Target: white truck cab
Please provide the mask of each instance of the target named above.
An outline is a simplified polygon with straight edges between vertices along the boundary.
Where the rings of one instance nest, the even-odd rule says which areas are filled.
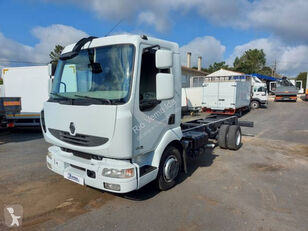
[[[46,141],[54,145],[49,150],[47,161],[49,168],[71,180],[105,190],[124,193],[137,189],[156,178],[161,155],[168,144],[172,142],[180,141],[182,137],[180,125],[181,119],[181,110],[174,110],[181,107],[181,74],[179,48],[177,44],[144,36],[130,35],[120,35],[94,39],[65,47],[62,57],[59,61],[55,75],[50,98],[44,105],[43,117],[44,123],[44,136]],[[82,46],[79,52],[74,53],[78,46]]]
[[[266,105],[268,102],[268,91],[265,83],[264,83],[258,78],[254,76],[253,75],[251,79],[252,83],[252,97],[250,105],[251,109],[256,109],[260,107],[262,105]]]
[[[156,179],[157,186],[162,190],[167,190],[174,185],[181,169],[187,170],[186,165],[186,153],[198,153],[207,143],[208,139],[220,137],[218,146],[235,150],[241,147],[241,134],[239,125],[236,117],[213,117],[181,125],[181,71],[179,46],[175,43],[145,36],[131,35],[118,35],[109,37],[97,38],[91,37],[80,40],[78,43],[67,46],[63,51],[57,66],[49,99],[45,102],[41,117],[41,124],[45,140],[53,145],[49,148],[46,159],[48,168],[70,180],[83,185],[87,185],[104,190],[119,193],[126,193],[140,188]]]

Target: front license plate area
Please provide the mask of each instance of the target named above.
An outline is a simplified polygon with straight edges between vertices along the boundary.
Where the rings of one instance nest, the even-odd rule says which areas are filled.
[[[84,178],[77,175],[73,173],[67,172],[64,173],[64,178],[79,184],[82,185],[84,185]]]

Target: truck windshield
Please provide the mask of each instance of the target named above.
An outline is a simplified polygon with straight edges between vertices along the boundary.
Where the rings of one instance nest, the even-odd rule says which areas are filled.
[[[59,60],[56,71],[52,89],[50,96],[52,100],[69,100],[71,99],[75,101],[92,101],[93,103],[116,104],[126,103],[128,101],[130,94],[135,49],[133,45],[129,44],[119,45],[103,46],[103,47],[81,50],[78,55],[70,59],[64,60]]]

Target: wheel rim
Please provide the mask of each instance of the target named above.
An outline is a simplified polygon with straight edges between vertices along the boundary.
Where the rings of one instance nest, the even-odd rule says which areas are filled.
[[[236,136],[236,145],[239,146],[241,142],[241,136],[240,131],[237,131]]]
[[[254,108],[254,109],[258,107],[257,103],[255,102],[252,103],[252,108]]]
[[[179,163],[177,159],[174,155],[170,155],[165,162],[163,170],[163,175],[166,181],[169,182],[173,181],[177,176],[179,171]]]

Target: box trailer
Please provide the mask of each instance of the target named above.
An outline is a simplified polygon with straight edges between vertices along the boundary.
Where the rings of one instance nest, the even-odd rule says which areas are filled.
[[[203,85],[203,102],[202,100],[203,111],[208,112],[214,114],[223,114],[232,115],[236,114],[240,116],[244,110],[250,110],[250,104],[252,96],[252,88],[250,78],[250,76],[243,76],[239,78],[236,78],[232,77],[222,77],[208,78]]]
[[[91,37],[83,39],[76,43],[65,47],[58,63],[50,97],[44,104],[44,108],[41,114],[41,125],[45,140],[52,145],[48,150],[46,162],[49,169],[65,178],[81,185],[85,185],[116,193],[126,193],[138,189],[155,180],[157,187],[161,190],[168,190],[176,184],[181,171],[187,172],[189,161],[188,156],[193,156],[204,153],[204,148],[214,148],[216,142],[222,148],[236,150],[241,147],[241,125],[248,126],[252,123],[242,123],[236,116],[214,115],[185,123],[181,122],[181,66],[179,45],[175,43],[146,36],[132,35],[117,35],[99,38]],[[75,76],[65,70],[68,66],[73,66]]]
[[[194,112],[198,112],[200,111],[202,107],[202,103],[203,89],[202,87],[191,87],[189,88],[182,88],[182,109],[184,112],[186,111],[194,113]]]
[[[3,68],[2,72],[3,84],[3,96],[8,97],[16,97],[20,98],[21,102],[21,111],[17,113],[11,113],[5,115],[6,122],[8,127],[29,126],[40,126],[40,112],[43,107],[43,103],[48,99],[49,93],[49,84],[48,65],[44,66],[15,67]]]

